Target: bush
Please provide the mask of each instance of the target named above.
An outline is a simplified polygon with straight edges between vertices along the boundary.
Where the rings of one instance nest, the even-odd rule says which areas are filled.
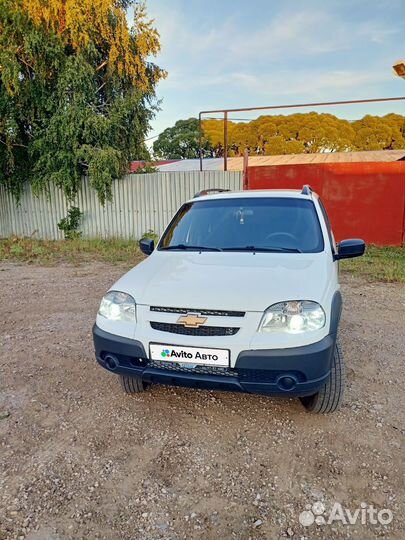
[[[155,243],[156,244],[160,236],[151,229],[150,229],[146,232],[142,234],[141,239],[149,239],[154,241]]]
[[[62,219],[58,224],[58,228],[64,232],[65,239],[71,240],[80,238],[82,233],[78,231],[81,219],[83,214],[78,207],[71,207],[68,211],[67,216]]]

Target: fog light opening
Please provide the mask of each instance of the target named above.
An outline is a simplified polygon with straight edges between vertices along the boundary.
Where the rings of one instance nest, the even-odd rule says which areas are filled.
[[[119,364],[118,360],[114,355],[108,354],[104,357],[104,359],[105,363],[108,368],[109,369],[113,371],[116,370]]]
[[[296,379],[290,376],[282,376],[277,382],[278,386],[281,390],[288,391],[290,391],[294,389],[297,383]]]

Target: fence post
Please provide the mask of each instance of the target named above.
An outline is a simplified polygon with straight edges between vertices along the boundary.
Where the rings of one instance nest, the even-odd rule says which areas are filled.
[[[249,153],[247,148],[245,148],[243,158],[243,190],[247,190],[249,189],[248,182],[248,163]]]

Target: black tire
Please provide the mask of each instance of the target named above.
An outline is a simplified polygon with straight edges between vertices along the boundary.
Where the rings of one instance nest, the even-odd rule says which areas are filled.
[[[121,385],[125,393],[130,394],[134,394],[143,392],[146,388],[146,386],[143,382],[141,378],[137,377],[133,377],[125,375],[120,375],[120,379]]]
[[[299,398],[307,411],[314,413],[323,414],[332,413],[339,409],[341,405],[343,397],[345,384],[345,371],[343,355],[338,341],[337,340],[335,347],[332,363],[331,372],[329,378],[323,388],[317,393],[311,396]]]

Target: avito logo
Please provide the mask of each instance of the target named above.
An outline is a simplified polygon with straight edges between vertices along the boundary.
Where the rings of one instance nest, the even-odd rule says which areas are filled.
[[[161,356],[164,358],[169,357],[171,356],[170,351],[171,350],[165,349],[163,351],[162,349]]]

